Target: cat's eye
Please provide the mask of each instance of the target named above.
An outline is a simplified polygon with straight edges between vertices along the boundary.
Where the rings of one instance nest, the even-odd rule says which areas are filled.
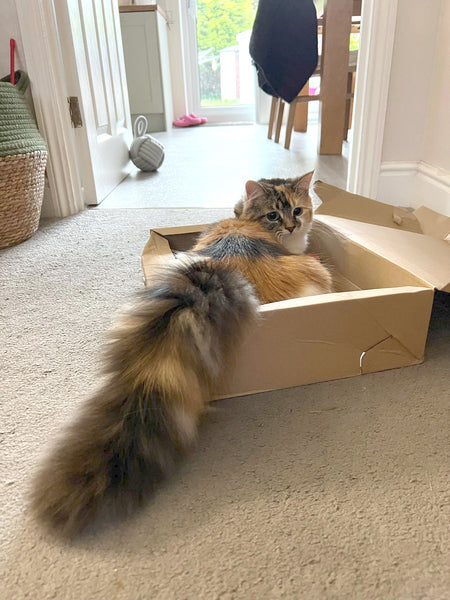
[[[298,216],[302,214],[303,210],[303,208],[301,207],[296,207],[293,212],[294,217],[295,216]]]
[[[279,216],[278,212],[274,211],[269,213],[266,216],[269,221],[276,221],[279,217]]]

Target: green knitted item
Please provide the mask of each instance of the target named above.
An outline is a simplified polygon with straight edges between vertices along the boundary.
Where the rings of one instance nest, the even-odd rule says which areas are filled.
[[[21,71],[15,71],[16,86],[9,83],[10,76],[7,76],[0,80],[0,157],[23,154],[38,151],[46,151],[46,144],[39,132],[26,100],[23,94],[28,86],[28,76]]]

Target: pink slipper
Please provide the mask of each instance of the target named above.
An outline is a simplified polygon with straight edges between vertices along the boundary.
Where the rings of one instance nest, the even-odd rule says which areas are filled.
[[[195,115],[194,113],[190,113],[190,117],[194,118],[198,119],[197,118],[201,119],[201,123],[206,123],[208,121],[207,117],[203,117]]]
[[[195,117],[195,118],[189,115],[184,115],[181,118],[173,121],[173,125],[177,127],[187,127],[201,124],[202,120],[199,118]]]

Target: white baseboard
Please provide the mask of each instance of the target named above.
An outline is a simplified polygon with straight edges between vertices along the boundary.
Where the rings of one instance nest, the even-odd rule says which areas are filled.
[[[385,162],[381,164],[378,186],[377,200],[396,205],[415,208],[423,205],[442,214],[450,216],[450,172],[440,169],[422,161],[415,162]]]

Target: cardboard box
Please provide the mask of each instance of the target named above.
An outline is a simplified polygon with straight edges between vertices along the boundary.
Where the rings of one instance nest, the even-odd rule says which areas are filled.
[[[323,202],[316,212],[317,222],[326,224],[329,234],[320,236],[313,230],[310,239],[310,251],[319,255],[331,267],[335,281],[336,293],[284,301],[260,306],[262,319],[236,352],[236,362],[219,397],[242,395],[330,380],[422,363],[435,288],[450,292],[450,223],[450,219],[423,207],[412,212],[351,194],[321,182],[316,182],[314,191]],[[156,266],[172,260],[177,251],[189,250],[204,226],[153,229],[142,256],[142,263],[146,285],[150,281]]]

